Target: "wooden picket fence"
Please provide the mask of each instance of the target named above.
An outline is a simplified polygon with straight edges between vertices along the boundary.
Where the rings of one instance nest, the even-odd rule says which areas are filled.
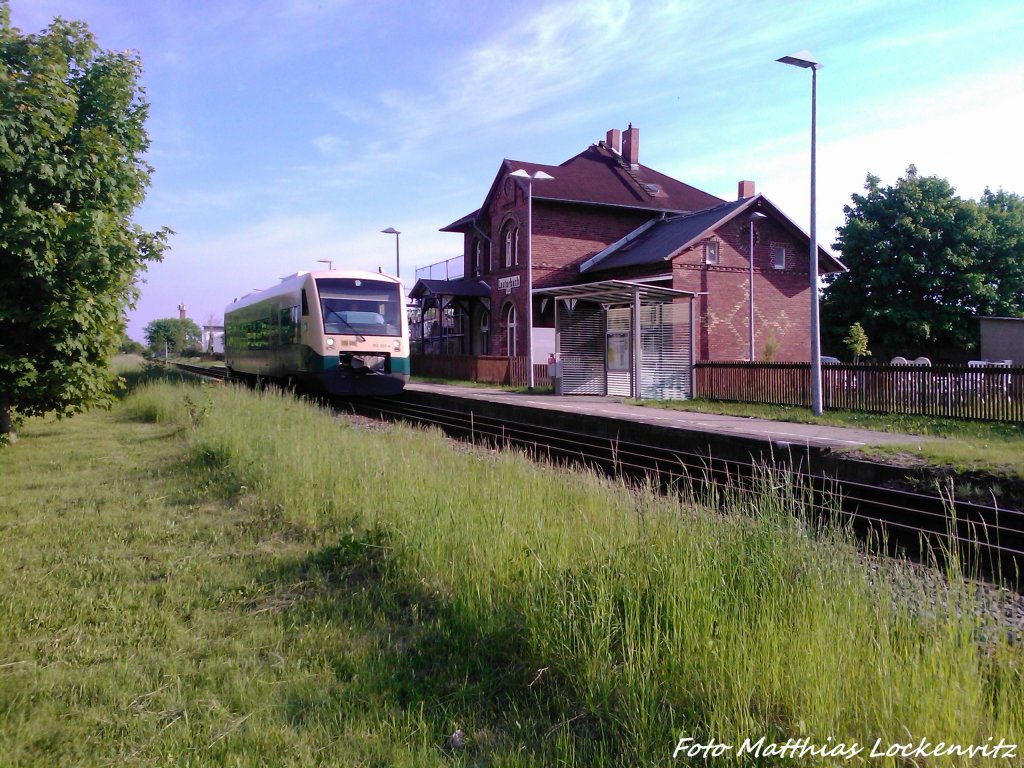
[[[947,365],[924,366],[920,365],[828,364],[822,366],[822,402],[825,409],[859,410],[878,413],[915,414],[991,421],[1024,422],[1024,367]],[[699,362],[694,365],[694,396],[711,399],[784,405],[810,406],[810,363]]]
[[[414,354],[411,357],[411,372],[413,376],[419,376],[458,379],[515,386],[527,386],[527,360],[526,356],[516,357],[468,355]],[[534,383],[537,388],[551,386],[547,365],[534,364]]]

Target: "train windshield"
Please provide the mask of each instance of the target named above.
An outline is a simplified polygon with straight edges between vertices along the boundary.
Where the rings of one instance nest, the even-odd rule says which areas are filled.
[[[324,331],[328,334],[339,334],[373,336],[401,336],[401,315],[403,308],[399,287],[396,283],[356,278],[323,278],[316,280],[324,322]]]

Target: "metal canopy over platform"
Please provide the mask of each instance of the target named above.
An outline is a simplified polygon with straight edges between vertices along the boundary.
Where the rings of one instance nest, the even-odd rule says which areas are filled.
[[[422,299],[432,297],[441,298],[445,297],[460,298],[466,297],[473,298],[490,298],[490,287],[483,281],[465,278],[452,280],[443,280],[421,279],[417,281],[409,295],[410,299]]]
[[[615,280],[606,280],[592,283],[545,288],[534,289],[534,295],[552,297],[558,299],[576,299],[598,303],[608,306],[623,305],[631,305],[637,298],[644,303],[667,303],[677,299],[692,298],[696,295],[691,292],[657,286],[637,281]]]
[[[693,293],[639,281],[607,280],[591,283],[535,289],[534,295],[554,298],[556,341],[561,370],[560,390],[561,394],[608,394],[653,399],[673,399],[691,397],[693,336]]]

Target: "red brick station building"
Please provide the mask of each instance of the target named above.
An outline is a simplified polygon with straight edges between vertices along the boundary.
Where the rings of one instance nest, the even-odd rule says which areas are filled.
[[[464,277],[452,280],[418,280],[410,295],[435,322],[421,328],[425,351],[467,355],[532,356],[534,363],[544,363],[555,353],[560,361],[563,393],[631,395],[656,398],[689,396],[691,366],[695,361],[809,360],[810,295],[808,265],[809,237],[748,181],[739,182],[737,200],[726,201],[639,164],[639,130],[631,126],[624,131],[610,130],[605,138],[558,166],[503,160],[480,208],[441,229],[463,235]],[[845,267],[823,249],[818,249],[818,274],[840,271]],[[532,347],[526,333],[532,324]]]

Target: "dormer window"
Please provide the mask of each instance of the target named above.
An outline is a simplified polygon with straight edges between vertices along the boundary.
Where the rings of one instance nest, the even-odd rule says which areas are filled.
[[[705,263],[708,265],[718,265],[718,241],[710,241],[705,244]]]

